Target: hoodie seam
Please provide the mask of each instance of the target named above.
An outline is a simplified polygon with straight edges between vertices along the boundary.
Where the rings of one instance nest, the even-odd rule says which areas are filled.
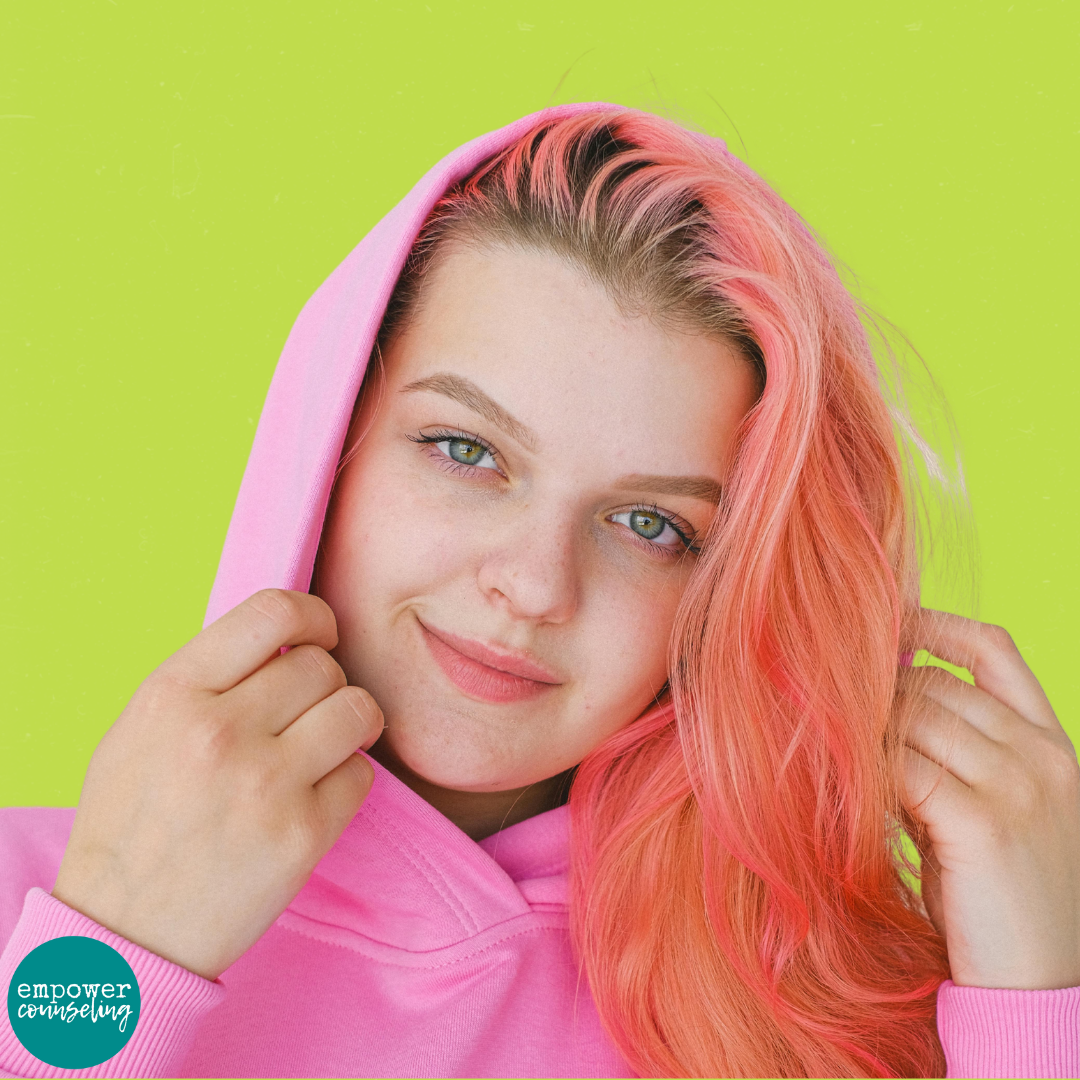
[[[457,919],[465,931],[472,934],[479,932],[480,928],[467,904],[454,888],[452,884],[428,858],[424,852],[415,845],[411,839],[392,827],[377,807],[369,807],[367,815],[386,841],[396,841],[401,851],[417,871],[440,896]]]
[[[366,957],[372,962],[401,969],[434,971],[454,966],[482,956],[487,952],[510,941],[527,936],[543,933],[566,935],[566,928],[551,926],[532,926],[505,933],[460,957],[428,964],[413,964],[396,962],[391,958]],[[302,926],[292,925],[293,919],[319,927],[342,930],[378,947],[393,950],[414,958],[423,958],[424,953],[412,952],[368,938],[358,932],[330,923],[325,923],[297,912],[287,911],[291,917],[288,923],[276,922],[275,926],[281,930],[350,952],[365,952],[340,941],[332,940]],[[467,943],[459,942],[442,948],[453,948]],[[440,949],[431,952],[444,951]]]

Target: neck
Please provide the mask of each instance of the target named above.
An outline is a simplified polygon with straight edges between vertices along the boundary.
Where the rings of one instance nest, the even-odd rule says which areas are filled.
[[[433,784],[416,774],[397,758],[389,748],[378,742],[367,752],[407,786],[455,824],[473,840],[480,840],[514,824],[563,804],[568,796],[572,770],[524,787],[509,790],[486,792],[461,791]]]

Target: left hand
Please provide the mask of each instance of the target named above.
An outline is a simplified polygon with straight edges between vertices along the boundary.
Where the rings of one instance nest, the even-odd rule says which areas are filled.
[[[923,863],[922,894],[929,916],[946,940],[953,981],[961,985],[1023,989],[1049,989],[1080,985],[1080,768],[1075,751],[1041,687],[1008,634],[1001,628],[924,608],[916,646],[972,673],[974,687],[940,668],[925,667],[901,671],[900,693],[911,696],[911,722],[905,733],[904,800],[912,814],[925,825],[933,852]]]

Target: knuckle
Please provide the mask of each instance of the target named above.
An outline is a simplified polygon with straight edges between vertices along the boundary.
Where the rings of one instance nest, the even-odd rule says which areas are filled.
[[[201,768],[216,772],[233,758],[239,741],[237,727],[228,716],[213,710],[197,712],[188,719],[184,744],[188,761]]]
[[[904,688],[907,694],[919,699],[920,706],[924,709],[932,704],[935,709],[941,708],[938,700],[943,694],[955,689],[956,678],[942,668],[930,665],[912,669],[906,673]]]
[[[1056,791],[1074,795],[1080,791],[1080,762],[1072,745],[1066,741],[1053,740],[1048,742],[1045,755],[1047,778]]]
[[[382,725],[383,719],[381,710],[370,694],[364,689],[354,686],[346,686],[339,692],[344,701],[365,725]]]
[[[336,688],[346,685],[346,678],[340,666],[326,650],[314,645],[304,644],[291,649],[291,653],[295,658],[294,662],[300,664],[317,679],[322,683],[331,685]]]
[[[953,677],[944,669],[935,665],[928,664],[923,667],[916,670],[918,679],[923,687],[932,686],[936,687],[949,685],[950,681]]]
[[[355,785],[353,791],[354,797],[361,801],[369,793],[374,781],[374,770],[370,761],[361,754],[352,754],[347,760],[350,773]]]
[[[1062,781],[1062,765],[1053,754],[1040,753],[1031,757],[1028,753],[1012,752],[1001,774],[1000,793],[996,800],[997,810],[995,817],[1000,830],[1006,833],[1029,827],[1034,820],[1042,821],[1057,803]]]
[[[135,692],[124,710],[125,724],[154,731],[170,740],[178,729],[181,733],[191,722],[198,723],[206,711],[209,703],[196,689],[182,678],[159,668],[144,680]]]
[[[285,772],[282,762],[273,755],[264,753],[247,755],[237,761],[234,771],[234,779],[237,793],[246,804],[262,801],[267,792],[276,789]]]
[[[1013,638],[1005,628],[997,624],[983,623],[981,627],[981,634],[985,641],[991,648],[1000,653],[1013,652],[1018,651]]]
[[[175,708],[177,696],[177,688],[169,677],[159,671],[152,674],[139,686],[132,700],[138,710],[156,718],[170,714]]]
[[[294,626],[301,617],[300,606],[297,602],[297,594],[281,589],[265,589],[256,593],[249,599],[248,604],[256,613],[277,625],[287,628]]]

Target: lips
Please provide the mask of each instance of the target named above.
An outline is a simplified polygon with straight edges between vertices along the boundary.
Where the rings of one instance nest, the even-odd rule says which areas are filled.
[[[535,662],[521,654],[495,649],[478,641],[461,637],[443,630],[435,631],[421,622],[420,627],[429,650],[444,673],[460,690],[469,696],[489,703],[506,703],[530,699],[553,689],[560,684],[557,677]]]

